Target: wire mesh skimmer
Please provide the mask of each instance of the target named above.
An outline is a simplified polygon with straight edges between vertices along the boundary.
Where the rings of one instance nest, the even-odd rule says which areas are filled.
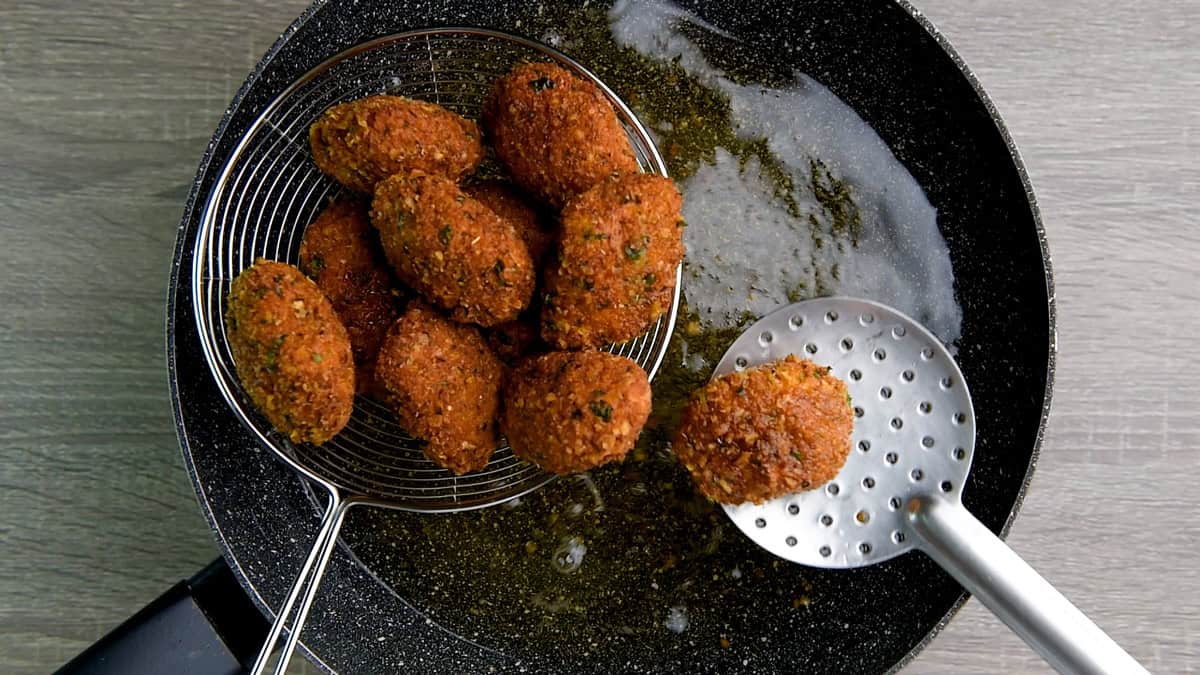
[[[393,94],[435,102],[469,118],[476,118],[492,82],[522,61],[551,61],[595,83],[614,105],[643,171],[666,175],[666,167],[649,134],[625,104],[592,73],[562,53],[534,41],[494,31],[471,28],[444,28],[413,31],[372,40],[340,53],[303,75],[264,109],[236,146],[205,202],[194,259],[192,298],[203,351],[220,391],[241,421],[287,464],[330,493],[318,537],[276,619],[253,671],[262,673],[295,606],[295,619],[275,669],[281,673],[290,659],[348,508],[359,504],[423,512],[450,512],[480,508],[505,502],[545,485],[554,477],[516,458],[508,447],[499,448],[484,470],[457,477],[426,459],[418,443],[399,427],[383,405],[360,396],[347,428],[321,449],[292,443],[257,413],[238,382],[222,319],[230,281],[259,257],[296,264],[305,228],[340,187],[314,167],[307,142],[307,129],[324,110],[335,104],[377,94]],[[670,310],[645,334],[608,350],[634,359],[653,377],[665,353],[677,312],[681,271],[677,269],[675,295]]]

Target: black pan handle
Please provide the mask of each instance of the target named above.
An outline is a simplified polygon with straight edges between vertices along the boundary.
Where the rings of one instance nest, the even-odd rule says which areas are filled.
[[[253,661],[269,630],[267,621],[245,593],[222,557],[218,558],[190,579],[181,581],[57,671],[57,675],[157,675],[165,673],[185,673],[199,675],[233,675],[244,672]]]

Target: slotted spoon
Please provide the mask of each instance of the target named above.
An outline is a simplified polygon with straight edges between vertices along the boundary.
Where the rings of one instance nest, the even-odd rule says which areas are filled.
[[[822,298],[785,306],[752,324],[730,347],[714,370],[713,377],[781,359],[792,353],[828,367],[847,384],[855,414],[851,454],[836,478],[817,489],[790,495],[761,504],[725,505],[725,512],[749,538],[772,553],[793,562],[824,568],[851,568],[878,563],[916,548],[931,557],[1059,671],[1074,673],[1146,673],[1145,669],[964,508],[961,499],[975,448],[975,415],[967,385],[954,359],[936,336],[901,312],[876,302],[847,298]]]

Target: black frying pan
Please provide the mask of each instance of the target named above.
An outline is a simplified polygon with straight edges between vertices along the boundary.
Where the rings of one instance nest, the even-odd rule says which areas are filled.
[[[572,517],[564,507],[589,498],[589,486],[566,479],[527,500],[528,520],[509,520],[497,511],[434,517],[363,510],[347,524],[303,636],[310,659],[335,672],[477,672],[514,670],[588,672],[886,671],[905,665],[965,599],[959,586],[919,553],[853,572],[816,570],[777,561],[717,520],[700,529],[698,550],[656,560],[653,577],[642,560],[604,551],[605,529],[626,526],[599,518],[591,525],[591,554],[614,566],[609,579],[590,590],[583,575],[524,579],[526,558],[546,549],[537,537],[555,530],[551,519]],[[1040,443],[1053,369],[1053,297],[1043,233],[1021,162],[993,108],[945,41],[905,3],[851,2],[681,3],[743,45],[727,51],[728,66],[765,81],[798,69],[821,81],[869,122],[926,191],[949,249],[964,319],[958,355],[978,410],[978,444],[963,502],[990,529],[1003,534],[1016,512]],[[539,38],[549,29],[570,27],[578,7],[538,8],[524,2],[430,2],[406,5],[387,0],[363,0],[310,7],[269,51],[234,99],[203,159],[181,224],[171,283],[168,348],[180,441],[203,508],[233,573],[218,564],[165,596],[65,668],[75,672],[235,672],[256,650],[265,625],[256,611],[279,606],[316,532],[321,507],[298,477],[249,437],[216,390],[200,349],[190,302],[192,254],[200,210],[219,170],[259,111],[296,78],[321,61],[363,40],[425,26],[474,24]],[[702,508],[686,516],[647,514],[685,529],[708,518]],[[648,549],[681,534],[650,530],[643,544]],[[686,607],[687,629],[677,635],[680,617],[676,607]],[[609,81],[623,98],[637,97]],[[602,74],[605,64],[584,63]]]

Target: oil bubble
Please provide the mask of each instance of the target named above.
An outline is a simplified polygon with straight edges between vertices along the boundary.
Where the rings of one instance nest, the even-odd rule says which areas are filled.
[[[686,607],[682,606],[670,607],[663,625],[670,631],[677,634],[681,634],[688,628],[689,622]]]
[[[571,573],[577,571],[582,563],[588,547],[577,537],[568,537],[556,548],[552,556],[552,565],[556,571],[563,573]]]

